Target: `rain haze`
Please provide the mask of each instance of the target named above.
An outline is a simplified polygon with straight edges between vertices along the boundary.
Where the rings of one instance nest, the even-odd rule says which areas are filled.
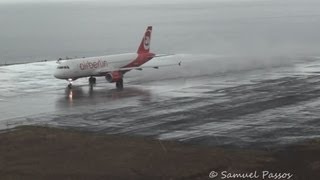
[[[60,57],[92,56],[128,52],[134,52],[140,40],[141,31],[148,25],[153,25],[155,29],[152,44],[153,51],[160,53],[206,54],[226,56],[252,57],[273,60],[268,57],[283,56],[288,57],[305,55],[309,56],[320,54],[318,49],[320,37],[318,31],[320,27],[320,16],[318,9],[320,2],[313,0],[302,1],[288,0],[281,1],[267,0],[252,1],[248,0],[236,1],[229,0],[203,1],[141,1],[133,3],[129,1],[73,1],[64,0],[49,3],[25,0],[18,1],[1,1],[0,8],[1,38],[0,47],[0,63],[31,62],[42,60],[54,60]]]
[[[319,1],[313,0],[302,1],[294,0],[241,0],[163,1],[104,1],[46,1],[0,1],[0,21],[1,27],[0,40],[0,82],[0,107],[1,111],[0,128],[13,127],[23,124],[42,124],[65,127],[70,127],[113,134],[123,134],[149,136],[159,139],[167,139],[200,144],[245,147],[259,147],[283,145],[306,139],[319,137],[319,121],[315,120],[320,115],[317,89],[320,84],[317,73],[319,69],[320,25]],[[153,25],[151,51],[160,54],[172,54],[170,56],[153,59],[145,64],[154,66],[175,62],[182,62],[182,66],[127,72],[124,77],[125,87],[122,91],[114,91],[114,85],[106,82],[105,78],[99,78],[93,89],[88,88],[88,78],[81,78],[76,80],[72,89],[66,88],[68,82],[53,78],[57,59],[98,56],[130,52],[136,52],[146,27]]]
[[[320,23],[320,0],[140,0],[92,0],[0,0],[0,179],[102,179],[117,179],[184,179],[206,179],[224,168],[245,173],[249,169],[257,170],[262,169],[284,170],[294,174],[294,179],[319,179],[320,125]],[[303,143],[307,146],[296,146]]]

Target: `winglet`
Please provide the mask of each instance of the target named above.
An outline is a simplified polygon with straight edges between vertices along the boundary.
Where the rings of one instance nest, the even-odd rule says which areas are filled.
[[[152,30],[152,26],[148,26],[143,37],[138,50],[137,53],[139,54],[148,53],[150,48],[151,36]]]

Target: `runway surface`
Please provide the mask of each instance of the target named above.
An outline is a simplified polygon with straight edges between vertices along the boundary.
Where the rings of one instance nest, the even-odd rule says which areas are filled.
[[[226,61],[208,61],[213,57],[191,64],[187,56],[180,67],[173,67],[156,70],[148,70],[140,72],[129,72],[125,77],[125,89],[121,91],[116,90],[113,84],[107,83],[104,78],[97,79],[97,85],[91,88],[87,85],[87,79],[80,79],[74,82],[74,87],[70,90],[66,87],[68,82],[54,79],[52,74],[56,65],[54,61],[0,67],[0,109],[1,113],[0,122],[0,128],[5,129],[27,124],[36,124],[72,128],[111,134],[121,134],[153,137],[159,139],[174,140],[196,144],[223,146],[250,147],[266,147],[286,145],[307,139],[320,138],[320,98],[320,59],[315,57],[297,59],[288,63],[276,63],[268,64],[248,62],[246,66],[241,67],[242,62],[218,63]]]

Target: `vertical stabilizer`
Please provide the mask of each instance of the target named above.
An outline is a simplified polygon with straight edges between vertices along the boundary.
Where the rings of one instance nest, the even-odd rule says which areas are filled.
[[[142,39],[141,43],[137,52],[139,54],[148,53],[150,48],[151,36],[152,30],[152,26],[148,26],[144,35]]]

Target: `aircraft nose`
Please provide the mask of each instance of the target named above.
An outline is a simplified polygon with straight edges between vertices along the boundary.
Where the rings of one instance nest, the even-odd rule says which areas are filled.
[[[59,79],[63,78],[61,76],[61,73],[57,70],[56,70],[53,75],[55,78]]]

